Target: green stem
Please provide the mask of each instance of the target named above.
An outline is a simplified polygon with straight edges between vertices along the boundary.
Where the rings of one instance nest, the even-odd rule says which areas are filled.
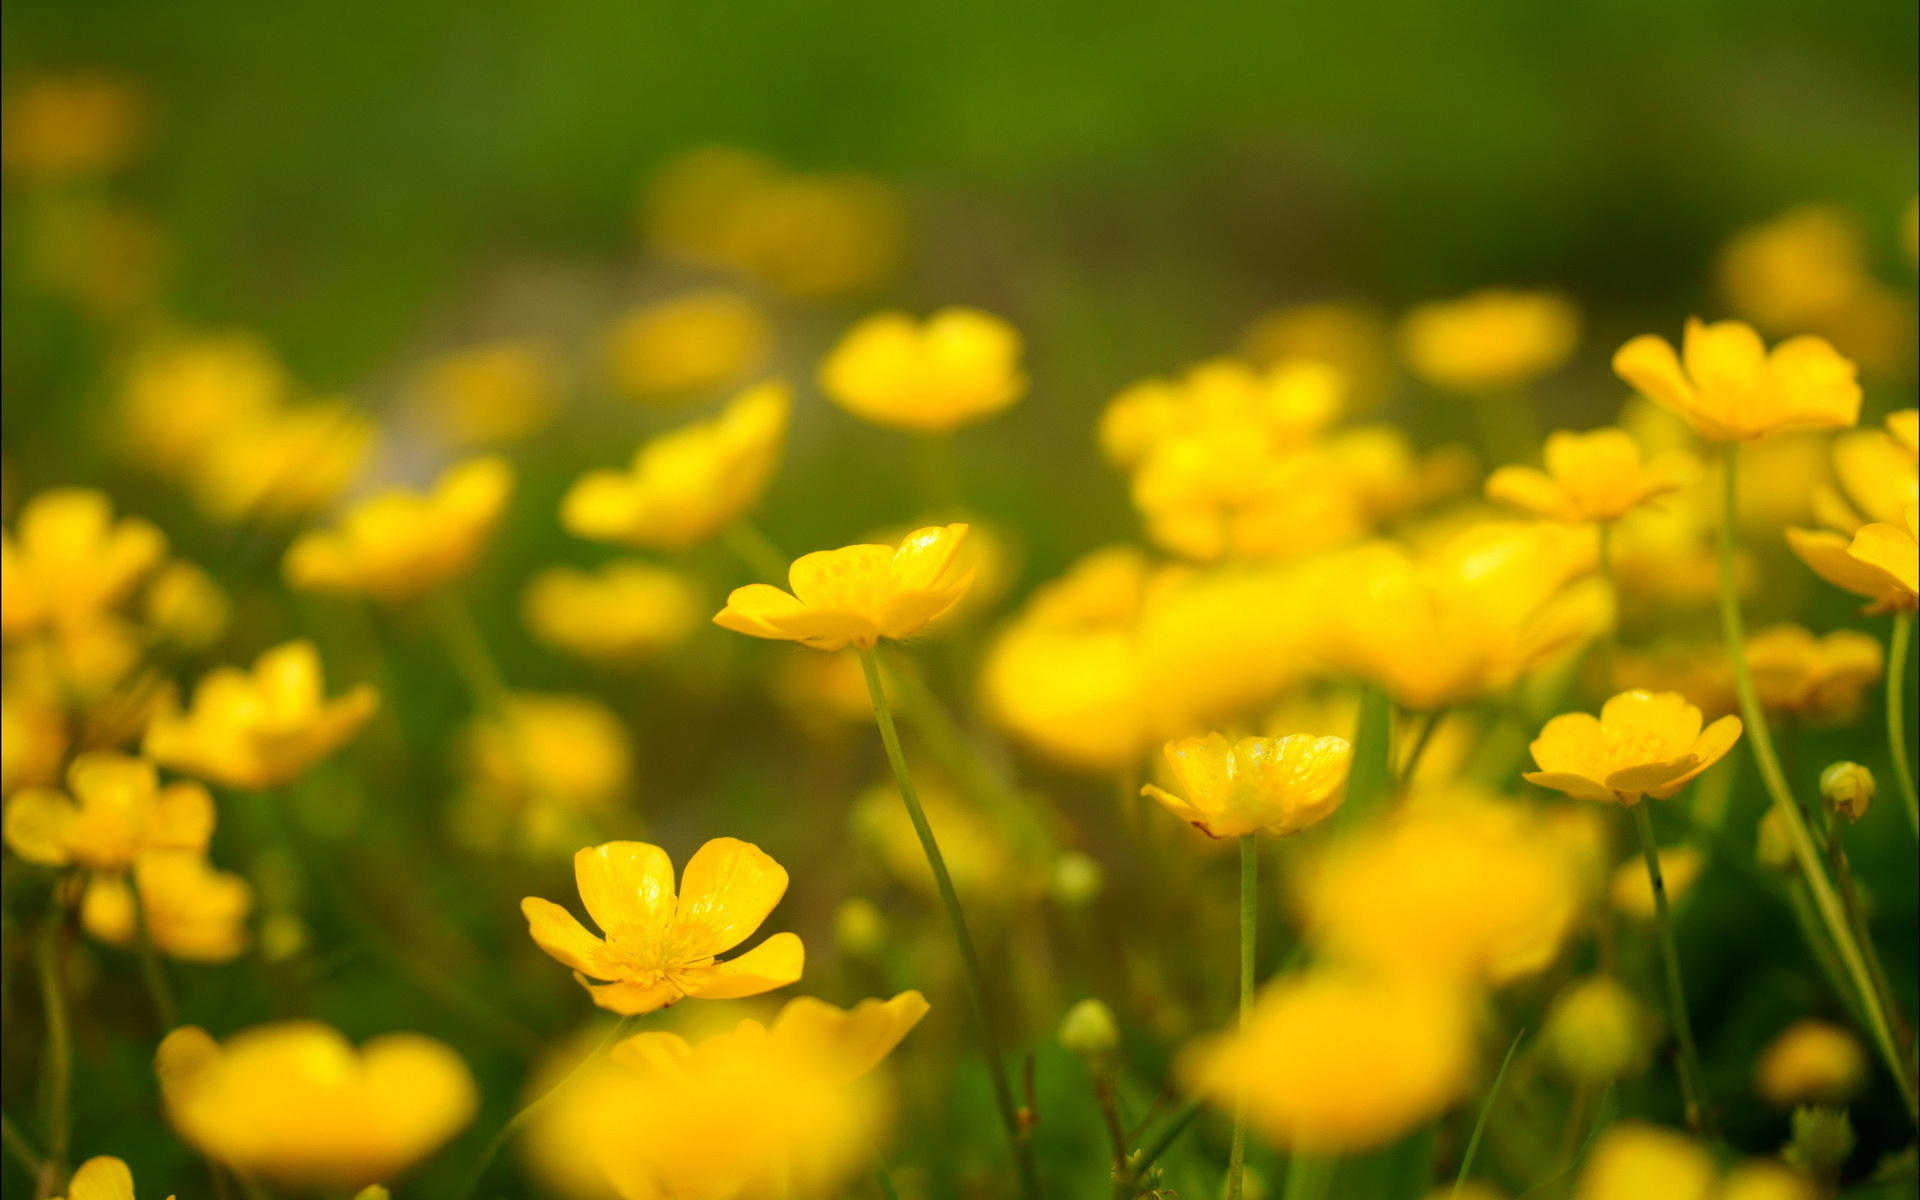
[[[1453,1200],[1458,1200],[1468,1178],[1490,1115],[1499,1096],[1505,1078],[1525,1032],[1523,1027],[1516,1035],[1507,1052],[1477,1116],[1458,1171],[1451,1194]]]
[[[875,1169],[876,1182],[884,1200],[901,1200],[900,1195],[893,1181],[889,1172],[883,1163],[877,1163]]]
[[[882,740],[900,792],[931,869],[945,914],[954,936],[983,1045],[996,1105],[1009,1138],[1023,1194],[1032,1200],[1041,1194],[1029,1136],[1021,1114],[1017,1111],[1005,1068],[1002,1046],[990,1014],[983,971],[946,864],[913,786],[880,676],[877,655],[871,647],[861,647],[859,653]]]
[[[1812,897],[1817,912],[1857,994],[1875,1045],[1896,1081],[1911,1118],[1920,1120],[1920,1096],[1893,1039],[1892,1028],[1873,988],[1870,973],[1831,881],[1827,877],[1822,858],[1780,765],[1752,677],[1745,650],[1746,642],[1734,574],[1738,444],[1729,442],[1725,461],[1723,509],[1719,538],[1719,596],[1723,640],[1728,650],[1748,743]]]
[[[586,1056],[560,1081],[515,1113],[487,1143],[458,1194],[464,1200],[476,1193],[494,1159],[513,1134],[523,1127],[535,1116],[542,1111],[585,1070],[600,1059],[610,1046],[618,1041],[636,1018],[630,1015],[621,1018],[595,1048]]]
[[[1613,523],[1602,521],[1597,526],[1597,571],[1600,578],[1606,585],[1615,606],[1615,618],[1606,625],[1601,635],[1600,649],[1601,693],[1609,698],[1616,688],[1618,644],[1618,591],[1612,560]]]
[[[431,599],[434,629],[448,655],[470,690],[477,707],[493,716],[503,714],[507,708],[508,689],[479,629],[464,595],[452,588],[445,588]]]
[[[1904,1062],[1911,1060],[1912,1034],[1895,997],[1865,918],[1865,913],[1844,847],[1842,820],[1830,812],[1827,816],[1827,846],[1828,858],[1838,884],[1838,889],[1852,929],[1863,950],[1879,1002],[1893,1024],[1896,1041]]]
[[[137,944],[144,980],[162,1032],[170,1031],[179,1024],[178,1009],[166,976],[164,965],[153,942],[136,864],[129,882],[135,919]]]
[[[722,532],[722,538],[728,551],[762,582],[778,586],[788,583],[789,558],[750,520],[743,517],[728,525]]]
[[[34,958],[40,981],[46,1034],[46,1050],[41,1069],[45,1094],[45,1121],[47,1144],[39,1181],[42,1199],[54,1189],[64,1187],[70,1128],[72,1046],[65,992],[59,974],[59,950],[65,911],[58,903],[53,914],[43,922],[35,941]]]
[[[1689,1129],[1697,1134],[1704,1131],[1704,1108],[1698,1055],[1691,1027],[1664,879],[1646,802],[1642,801],[1629,806],[1647,870],[1654,901],[1656,930],[1664,969],[1669,1012],[1679,1050],[1678,1071]]]
[[[1258,878],[1258,851],[1254,833],[1240,836],[1240,889],[1238,1030],[1242,1039],[1246,1036],[1251,1018],[1256,962]],[[1243,1080],[1236,1102],[1225,1200],[1242,1200],[1246,1131],[1246,1106],[1245,1085]]]
[[[1805,882],[1797,877],[1788,881],[1786,895],[1797,924],[1827,985],[1853,1020],[1863,1027],[1869,1024],[1855,992],[1848,984],[1844,969],[1823,932],[1819,917]]]
[[[0,1113],[0,1142],[16,1159],[29,1176],[37,1178],[45,1168],[44,1162],[9,1116]]]
[[[1911,646],[1915,617],[1912,612],[1896,611],[1893,615],[1893,624],[1886,669],[1887,682],[1886,707],[1889,745],[1911,829],[1920,838],[1920,796],[1916,792],[1915,774],[1909,751],[1904,718],[1905,672]]]
[[[1432,742],[1436,732],[1446,715],[1447,709],[1437,708],[1430,713],[1405,758],[1400,776],[1400,783],[1403,790],[1410,786],[1421,761]]]
[[[1339,1162],[1337,1158],[1295,1153],[1289,1162],[1287,1183],[1283,1200],[1323,1200],[1329,1193]]]

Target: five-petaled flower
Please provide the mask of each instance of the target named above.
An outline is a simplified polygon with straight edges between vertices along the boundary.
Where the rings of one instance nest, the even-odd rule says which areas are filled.
[[[1329,815],[1343,802],[1353,749],[1346,739],[1299,734],[1281,738],[1249,737],[1232,744],[1219,732],[1167,743],[1165,754],[1189,797],[1183,799],[1149,783],[1141,791],[1213,838],[1228,838],[1263,831],[1281,836],[1296,833]]]
[[[1743,727],[1739,717],[1724,716],[1702,729],[1702,712],[1678,693],[1629,690],[1608,699],[1598,718],[1586,713],[1566,713],[1549,720],[1529,749],[1541,770],[1524,774],[1528,781],[1578,798],[1636,804],[1644,794],[1666,800],[1724,755],[1739,738]]]
[[[348,512],[337,529],[304,533],[289,549],[283,563],[287,580],[294,588],[365,595],[387,601],[403,600],[438,588],[469,570],[505,508],[513,486],[513,470],[503,458],[489,456],[460,461],[443,472],[429,495],[396,488],[374,495]]]
[[[868,317],[848,331],[819,369],[822,389],[845,410],[876,424],[926,434],[945,433],[1000,411],[1018,400],[1027,390],[1027,379],[1020,366],[1021,339],[1017,331],[1000,317],[975,309],[957,306],[939,310],[920,324],[903,312],[884,312]]]
[[[1745,323],[1730,320],[1709,325],[1690,317],[1680,354],[1663,338],[1648,333],[1628,341],[1613,357],[1614,372],[1646,395],[1685,419],[1703,437],[1720,441],[1750,440],[1782,430],[1828,430],[1849,427],[1856,423],[1862,396],[1854,365],[1822,338],[1804,335],[1783,341],[1769,352],[1759,334]]]
[[[963,524],[922,528],[908,535],[898,548],[881,545],[857,545],[806,554],[790,565],[791,594],[762,583],[735,589],[713,621],[724,628],[762,638],[797,641],[820,650],[838,650],[850,644],[869,650],[882,638],[904,640],[956,606],[967,590],[975,572],[960,568],[956,557],[969,528]]]
[[[1487,496],[1543,516],[1570,522],[1612,522],[1646,503],[1684,487],[1698,471],[1692,456],[1680,451],[1663,452],[1644,462],[1638,444],[1624,431],[1613,427],[1586,432],[1556,431],[1548,436],[1544,452],[1545,470],[1513,465],[1498,467],[1484,485]]]

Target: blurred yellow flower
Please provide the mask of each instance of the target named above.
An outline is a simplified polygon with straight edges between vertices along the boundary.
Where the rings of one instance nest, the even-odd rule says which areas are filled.
[[[672,399],[730,384],[758,369],[767,357],[773,337],[769,320],[752,301],[737,292],[713,288],[642,306],[624,314],[608,333],[606,350],[611,377],[622,392],[642,400]]]
[[[450,1046],[421,1034],[395,1033],[373,1038],[357,1051],[337,1030],[315,1021],[297,1020],[251,1027],[220,1044],[196,1025],[173,1030],[162,1042],[154,1059],[167,1117],[184,1142],[235,1171],[279,1186],[351,1189],[399,1175],[437,1149],[473,1119],[479,1096],[469,1069]]]
[[[546,427],[553,420],[564,399],[554,348],[539,341],[515,340],[480,345],[445,354],[427,365],[413,381],[413,390],[445,440],[458,447],[518,442]]]
[[[969,530],[965,523],[924,528],[909,535],[899,546],[859,545],[807,554],[793,562],[788,576],[792,594],[763,583],[735,589],[713,621],[724,628],[762,638],[798,641],[815,649],[838,650],[850,644],[869,650],[883,637],[897,640],[911,636],[956,605],[972,582],[973,570],[957,568],[956,555]]]
[[[1740,1164],[1727,1174],[1714,1200],[1815,1200],[1818,1194],[1813,1179],[1779,1162],[1761,1159]]]
[[[1581,799],[1615,801],[1631,807],[1645,795],[1666,800],[1727,753],[1740,736],[1743,726],[1738,716],[1723,716],[1704,729],[1701,711],[1677,693],[1628,690],[1607,700],[1598,718],[1586,713],[1566,713],[1549,720],[1529,748],[1540,770],[1523,775],[1528,781]]]
[[[1005,839],[996,826],[921,769],[914,770],[923,811],[937,839],[956,890],[967,900],[1002,908],[1014,893],[1014,863]],[[896,784],[882,783],[867,789],[856,799],[851,814],[853,827],[872,845],[889,872],[931,900],[937,897],[935,878]]]
[[[1019,363],[1022,345],[1019,333],[1001,317],[976,309],[956,306],[940,310],[919,323],[906,313],[889,311],[868,316],[846,332],[821,365],[818,380],[823,391],[845,410],[871,423],[918,433],[947,433],[1003,410],[1025,394],[1029,382]]]
[[[1188,795],[1182,798],[1149,783],[1141,790],[1175,815],[1214,838],[1235,837],[1260,831],[1283,836],[1303,830],[1333,813],[1345,798],[1345,786],[1352,759],[1352,745],[1341,737],[1298,734],[1279,738],[1249,737],[1231,743],[1219,732],[1167,743],[1165,753],[1173,772]]]
[[[1643,920],[1653,920],[1657,913],[1651,882],[1642,860],[1636,857],[1621,863],[1613,874],[1609,887],[1609,897],[1614,908],[1624,914]],[[1670,904],[1678,903],[1698,879],[1705,863],[1699,851],[1688,845],[1660,848],[1658,854],[1664,890]]]
[[[564,566],[546,567],[529,584],[523,598],[523,613],[528,628],[539,642],[588,660],[611,665],[631,664],[650,658],[683,642],[698,624],[701,609],[697,591],[683,574],[636,559],[615,559],[593,573]]]
[[[1852,721],[1860,713],[1864,692],[1882,677],[1885,657],[1878,639],[1854,630],[1839,630],[1819,638],[1797,624],[1779,624],[1750,636],[1746,644],[1747,662],[1764,707],[1771,712],[1793,716],[1818,725]]]
[[[218,640],[225,631],[231,612],[231,604],[225,592],[206,571],[190,561],[177,559],[170,562],[156,574],[146,587],[142,603],[143,617],[155,634],[181,648],[190,651],[203,650]]]
[[[1905,510],[1903,525],[1873,523],[1862,525],[1852,538],[1825,530],[1787,529],[1785,536],[1791,548],[1813,571],[1828,582],[1871,600],[1864,612],[1913,611],[1920,606],[1920,570],[1915,567],[1916,552],[1920,552],[1920,517],[1911,503]]]
[[[205,675],[196,687],[190,709],[182,713],[171,700],[155,716],[143,740],[144,753],[162,765],[232,788],[260,790],[291,781],[353,737],[379,705],[378,693],[365,683],[330,701],[325,698],[322,663],[315,645],[300,639],[267,650],[258,657],[251,673],[231,666],[219,667]]]
[[[1716,1164],[1706,1149],[1681,1134],[1630,1121],[1612,1126],[1593,1147],[1574,1193],[1576,1200],[1710,1200],[1717,1174]]]
[[[1341,415],[1346,399],[1347,384],[1335,368],[1312,362],[1284,362],[1263,371],[1235,359],[1219,358],[1196,364],[1177,380],[1149,379],[1131,386],[1110,401],[1101,414],[1097,435],[1104,455],[1121,467],[1138,468],[1168,440],[1207,435],[1212,429],[1269,443],[1278,450],[1301,447]]]
[[[155,850],[201,851],[206,847],[217,819],[213,800],[202,784],[183,781],[161,786],[153,763],[115,753],[95,751],[76,756],[67,771],[68,794],[44,787],[25,790],[12,797],[5,808],[4,831],[6,845],[24,860],[51,865],[77,864],[95,871],[115,872],[126,869],[140,853]]]
[[[325,507],[357,476],[377,437],[372,420],[346,401],[321,401],[284,409],[252,423],[241,425],[212,438],[188,481],[201,508],[217,521],[232,522],[251,517],[282,519],[300,517]]]
[[[21,789],[55,782],[65,755],[68,738],[65,715],[57,701],[42,685],[9,682],[0,687],[0,796],[10,796]]]
[[[521,902],[533,938],[548,954],[569,967],[599,1007],[627,1015],[653,1011],[686,998],[727,999],[756,995],[789,985],[801,977],[804,955],[801,940],[789,931],[775,934],[750,951],[724,962],[716,957],[752,935],[785,893],[788,873],[757,847],[730,837],[708,841],[687,863],[676,903],[673,866],[665,851],[641,842],[615,842],[579,850],[574,859],[577,884],[586,910],[603,931],[604,939],[590,934],[564,907],[534,896]]]
[[[119,946],[134,946],[139,928],[134,898],[136,888],[151,943],[159,952],[178,959],[203,962],[227,962],[239,956],[246,947],[245,921],[253,906],[252,890],[240,876],[213,868],[198,850],[143,850],[132,860],[131,885],[124,874],[94,874],[89,878],[80,906],[81,925],[96,939]]]
[[[1419,305],[1404,318],[1399,331],[1402,352],[1412,371],[1432,386],[1461,393],[1497,392],[1519,388],[1558,369],[1572,355],[1580,335],[1580,317],[1571,303],[1556,292],[1486,289],[1455,300]]]
[[[854,652],[819,653],[797,646],[777,663],[768,684],[774,697],[792,721],[811,736],[827,737],[851,728],[872,729],[875,718],[872,700],[858,656]],[[907,669],[903,660],[890,664],[896,669]]]
[[[592,470],[576,481],[563,498],[561,520],[568,531],[580,537],[635,546],[681,551],[701,542],[757,505],[771,478],[783,447],[791,406],[787,387],[771,381],[742,392],[716,417],[655,437],[639,447],[628,470]]]
[[[134,1183],[130,1170],[123,1160],[111,1156],[96,1156],[82,1163],[71,1176],[65,1200],[135,1200]]]
[[[0,160],[7,172],[47,182],[63,182],[105,176],[128,166],[139,147],[146,124],[142,91],[133,80],[94,67],[39,76],[10,91],[0,124],[4,131]]]
[[[1721,285],[1735,310],[1761,328],[1777,333],[1808,332],[1845,306],[1858,292],[1871,285],[1860,232],[1844,211],[1823,204],[1798,207],[1770,221],[1740,231],[1723,250],[1720,263]]]
[[[1684,452],[1665,452],[1643,462],[1640,448],[1626,431],[1610,427],[1583,433],[1556,431],[1547,438],[1544,454],[1546,470],[1510,465],[1497,468],[1485,482],[1486,495],[1544,517],[1573,522],[1612,522],[1644,504],[1684,487],[1698,471],[1698,462]]]
[[[1833,440],[1832,455],[1839,492],[1822,485],[1813,498],[1812,510],[1817,519],[1839,532],[1850,534],[1867,521],[1898,522],[1906,505],[1920,501],[1920,463],[1915,442],[1920,441],[1920,409],[1903,409],[1887,416],[1885,429],[1853,430]]]
[[[135,356],[122,388],[120,444],[135,461],[178,481],[187,481],[216,442],[237,429],[251,427],[272,416],[288,395],[291,384],[284,366],[264,340],[249,334],[200,334],[164,339],[145,346]]]
[[[500,714],[481,716],[472,723],[459,747],[461,765],[470,785],[468,794],[454,812],[455,826],[468,843],[491,849],[510,846],[542,854],[566,852],[591,835],[597,819],[610,815],[631,787],[633,768],[628,733],[616,715],[600,702],[583,696],[513,693]]]
[[[1248,1127],[1278,1147],[1303,1153],[1334,1154],[1362,1151],[1387,1143],[1448,1108],[1464,1088],[1471,1068],[1473,1043],[1467,999],[1447,986],[1405,978],[1380,979],[1321,969],[1285,977],[1262,989],[1245,1032],[1204,1038],[1183,1052],[1180,1072],[1197,1094],[1229,1112],[1244,1093]]]
[[[1784,1108],[1806,1105],[1844,1107],[1860,1087],[1866,1075],[1867,1063],[1864,1051],[1852,1034],[1837,1025],[1814,1019],[1799,1020],[1781,1032],[1762,1051],[1755,1066],[1754,1085],[1759,1094],[1771,1104]]]
[[[104,493],[92,489],[58,488],[38,493],[22,508],[12,531],[0,531],[0,631],[10,638],[50,626],[85,627],[127,599],[137,584],[166,558],[167,538],[152,524],[133,516],[114,521],[112,502]]]
[[[1707,324],[1690,317],[1686,328],[1682,358],[1664,338],[1647,333],[1628,341],[1613,357],[1614,372],[1641,392],[1685,418],[1698,434],[1712,440],[1749,440],[1780,431],[1847,428],[1856,422],[1862,397],[1854,366],[1821,338],[1805,336],[1788,339],[1769,352],[1759,335],[1749,326],[1736,320]]]
[[[1270,311],[1256,319],[1240,340],[1245,355],[1259,365],[1274,366],[1288,362],[1322,363],[1340,373],[1349,392],[1349,410],[1359,415],[1373,411],[1385,401],[1395,382],[1388,326],[1376,311],[1358,303],[1321,302],[1290,306]]]
[[[1573,1080],[1585,1084],[1607,1084],[1637,1072],[1646,1062],[1651,1028],[1648,1017],[1633,994],[1608,975],[1593,975],[1569,984],[1555,997],[1542,1033],[1552,1058]]]
[[[514,472],[504,458],[487,456],[457,462],[441,473],[431,493],[424,495],[401,488],[386,489],[353,506],[335,529],[303,533],[288,549],[283,565],[288,585],[300,589],[361,595],[396,603],[440,588],[469,571],[503,513],[514,485]]]

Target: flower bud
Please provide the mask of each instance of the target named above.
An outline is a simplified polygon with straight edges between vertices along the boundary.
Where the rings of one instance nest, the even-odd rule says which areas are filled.
[[[1765,867],[1784,874],[1792,874],[1797,868],[1797,862],[1785,824],[1778,810],[1770,808],[1757,826],[1755,858]]]
[[[388,1188],[379,1184],[369,1184],[354,1195],[353,1200],[390,1200],[390,1193]]]
[[[1052,895],[1064,907],[1072,909],[1082,907],[1096,899],[1104,888],[1104,872],[1099,863],[1088,855],[1075,851],[1068,851],[1054,861],[1049,884]]]
[[[1567,1074],[1581,1082],[1608,1083],[1636,1071],[1643,1063],[1646,1046],[1646,1021],[1634,997],[1612,978],[1602,975],[1574,982],[1558,995],[1547,1018],[1546,1036],[1550,1054]]]
[[[1849,761],[1832,763],[1823,771],[1820,780],[1821,793],[1830,812],[1843,816],[1851,822],[1856,822],[1863,817],[1875,794],[1876,787],[1873,775],[1865,766]]]
[[[1836,1175],[1855,1147],[1856,1139],[1847,1113],[1843,1110],[1803,1106],[1795,1110],[1792,1116],[1793,1139],[1783,1151],[1783,1156],[1790,1164],[1818,1177],[1829,1178]]]
[[[1118,1045],[1120,1033],[1110,1008],[1098,999],[1089,998],[1077,1002],[1065,1014],[1058,1032],[1058,1038],[1062,1046],[1085,1059],[1100,1059],[1111,1053]]]
[[[1846,1029],[1828,1022],[1808,1019],[1795,1022],[1768,1044],[1757,1060],[1754,1079],[1756,1089],[1765,1100],[1782,1108],[1808,1104],[1842,1105],[1859,1087],[1867,1071],[1867,1057],[1857,1040]]]
[[[873,902],[863,897],[854,897],[843,902],[836,911],[834,924],[836,944],[842,953],[852,958],[869,958],[878,954],[884,945],[886,930],[884,917]]]

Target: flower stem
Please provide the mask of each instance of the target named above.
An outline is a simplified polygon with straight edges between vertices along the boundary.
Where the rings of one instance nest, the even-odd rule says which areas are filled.
[[[728,551],[762,582],[777,585],[787,583],[789,559],[767,536],[760,528],[747,518],[742,517],[728,525],[722,532],[722,538]]]
[[[46,1051],[41,1067],[45,1101],[46,1150],[36,1188],[37,1200],[42,1200],[65,1187],[66,1162],[70,1133],[72,1046],[66,998],[59,971],[60,940],[65,919],[64,906],[56,904],[55,910],[42,924],[34,944],[34,959],[40,982],[46,1034]]]
[[[1872,938],[1844,846],[1842,820],[1829,812],[1827,819],[1827,853],[1851,927],[1863,950],[1879,1002],[1893,1024],[1895,1037],[1903,1061],[1911,1061],[1912,1033],[1898,1004]]]
[[[1873,988],[1871,976],[1801,810],[1794,799],[1773,744],[1746,656],[1744,626],[1734,579],[1738,444],[1729,442],[1725,461],[1723,509],[1719,538],[1719,595],[1723,640],[1728,650],[1748,743],[1811,895],[1817,912],[1855,990],[1877,1048],[1894,1077],[1911,1117],[1920,1120],[1920,1102],[1913,1080],[1895,1044],[1890,1023]]]
[[[132,896],[138,949],[144,980],[162,1032],[170,1031],[179,1024],[178,1009],[170,988],[164,966],[153,942],[144,899],[139,884],[138,869],[136,865],[129,883]]]
[[[1295,1153],[1289,1163],[1284,1200],[1324,1200],[1330,1191],[1339,1162],[1337,1158]]]
[[[1250,1023],[1256,965],[1257,902],[1258,896],[1258,858],[1256,834],[1244,834],[1239,838],[1240,862],[1239,984],[1238,1027],[1243,1039]],[[1241,1200],[1243,1186],[1246,1132],[1245,1112],[1246,1106],[1244,1079],[1236,1102],[1225,1200]]]
[[[1451,1193],[1452,1200],[1458,1200],[1466,1184],[1490,1115],[1500,1094],[1503,1083],[1525,1032],[1523,1027],[1516,1034],[1492,1083],[1475,1121]]]
[[[464,595],[451,588],[445,588],[432,598],[435,632],[472,694],[477,707],[492,716],[505,712],[508,689],[479,629]]]
[[[996,1105],[1009,1137],[1023,1194],[1032,1200],[1040,1195],[1039,1180],[1025,1121],[1017,1110],[1005,1068],[1002,1046],[988,1008],[984,974],[944,859],[911,780],[881,679],[875,650],[862,647],[859,654],[885,750],[903,800],[933,874],[943,908],[955,938],[986,1057]]]
[[[44,1169],[44,1162],[31,1146],[26,1138],[15,1125],[11,1118],[0,1113],[0,1141],[28,1175],[37,1178]]]
[[[489,1141],[475,1163],[458,1195],[464,1200],[476,1193],[494,1159],[510,1137],[541,1111],[585,1070],[600,1059],[607,1050],[620,1039],[636,1018],[630,1015],[622,1017],[588,1055],[581,1059],[568,1074],[552,1087],[514,1113]]]
[[[1679,1050],[1678,1071],[1689,1129],[1696,1133],[1704,1131],[1703,1107],[1699,1061],[1690,1022],[1665,885],[1646,801],[1642,800],[1630,807],[1654,898],[1655,922],[1665,975],[1669,1012]]]
[[[1910,611],[1895,611],[1886,668],[1887,686],[1886,701],[1887,729],[1891,754],[1910,825],[1916,836],[1920,839],[1920,795],[1916,791],[1916,781],[1906,733],[1904,713],[1905,672],[1911,648],[1915,617]]]

